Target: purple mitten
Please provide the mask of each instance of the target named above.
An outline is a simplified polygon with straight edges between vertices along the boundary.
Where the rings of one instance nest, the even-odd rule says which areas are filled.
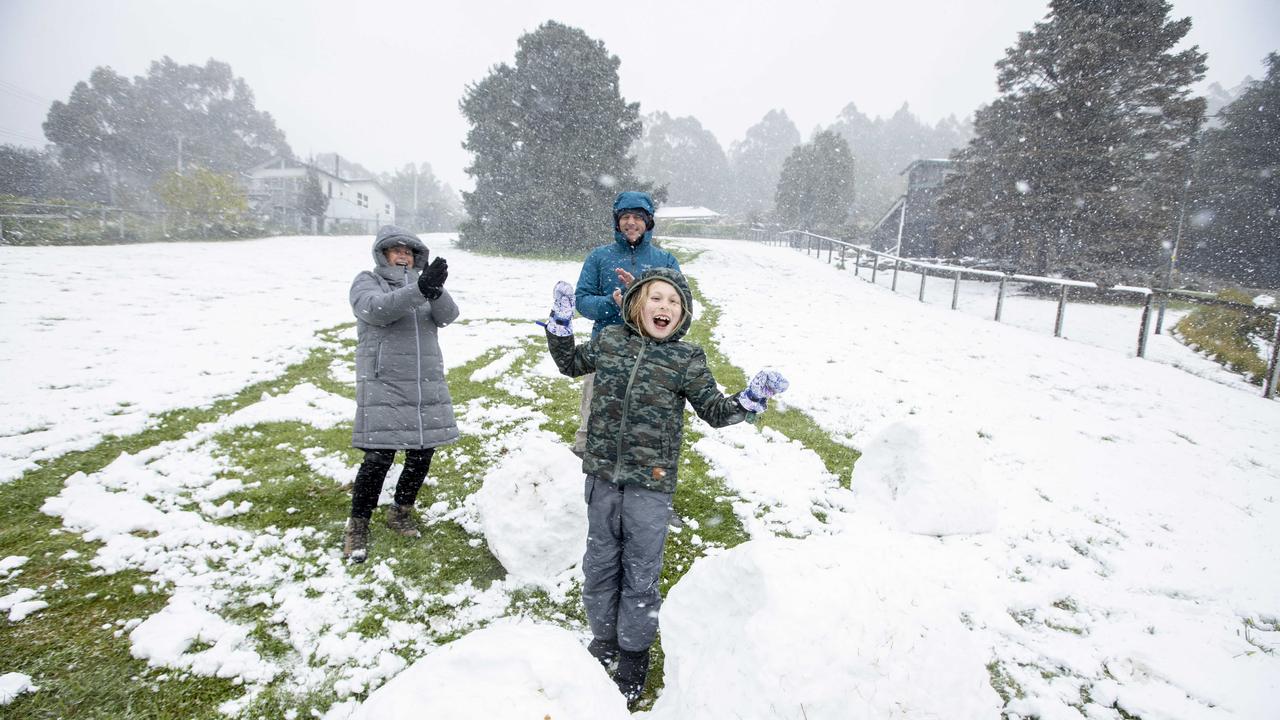
[[[553,308],[546,326],[549,332],[560,337],[567,337],[573,334],[571,323],[575,309],[575,296],[573,286],[564,281],[558,281],[553,291]]]
[[[738,395],[738,403],[746,410],[753,413],[761,413],[766,409],[768,398],[785,391],[789,387],[789,383],[780,372],[772,370],[765,370],[757,373],[750,382],[747,388]]]

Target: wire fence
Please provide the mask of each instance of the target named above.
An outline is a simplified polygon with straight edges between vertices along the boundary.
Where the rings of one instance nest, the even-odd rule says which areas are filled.
[[[950,282],[951,310],[959,309],[962,280],[969,278],[997,284],[991,315],[993,321],[1002,322],[1010,283],[1050,289],[1057,299],[1053,336],[1062,337],[1069,302],[1073,291],[1133,298],[1142,308],[1139,324],[1135,331],[1136,357],[1146,358],[1150,334],[1163,332],[1165,310],[1169,300],[1230,309],[1246,316],[1262,316],[1271,319],[1272,335],[1269,345],[1269,358],[1263,381],[1263,397],[1275,398],[1280,380],[1280,311],[1221,299],[1210,294],[1173,289],[1132,286],[1106,286],[1093,282],[1030,275],[905,258],[874,250],[869,247],[800,230],[779,231],[754,226],[748,233],[749,240],[795,248],[820,259],[825,251],[828,265],[838,260],[843,268],[852,263],[854,275],[875,284],[880,273],[891,273],[890,289],[896,293],[903,268],[911,268],[918,277],[918,299],[925,303],[927,288]],[[942,281],[930,283],[930,277]]]
[[[379,226],[393,220],[389,217],[359,218],[306,217],[297,213],[211,212],[207,213],[155,211],[106,206],[0,200],[0,245],[59,245],[158,242],[174,240],[217,240],[305,233],[315,235],[374,234]]]

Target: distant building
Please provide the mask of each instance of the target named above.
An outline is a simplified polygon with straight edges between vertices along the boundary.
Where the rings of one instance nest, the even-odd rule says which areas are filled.
[[[722,222],[725,216],[713,210],[699,206],[660,206],[655,213],[655,220],[700,223],[717,223]]]
[[[870,242],[874,249],[892,253],[897,246],[901,224],[901,244],[900,255],[904,257],[937,257],[937,241],[935,229],[937,221],[937,209],[936,204],[946,177],[956,172],[955,162],[947,159],[924,159],[911,162],[902,172],[908,176],[907,192],[897,200],[870,230]]]
[[[379,225],[394,222],[395,205],[389,193],[374,179],[341,178],[337,167],[330,170],[294,160],[276,157],[254,167],[246,173],[250,206],[254,211],[268,216],[277,224],[298,229],[322,232],[336,225],[354,225],[363,232],[374,233]],[[325,228],[310,228],[311,219],[306,217],[302,210],[301,194],[309,171],[316,173],[322,191],[329,199],[324,216]]]

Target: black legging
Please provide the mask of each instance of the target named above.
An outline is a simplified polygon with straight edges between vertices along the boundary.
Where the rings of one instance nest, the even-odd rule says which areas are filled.
[[[361,518],[370,518],[380,496],[385,478],[395,458],[396,450],[365,450],[365,457],[357,473],[353,489],[351,516]],[[413,505],[429,470],[434,448],[406,450],[405,464],[397,484],[394,499],[397,505]]]

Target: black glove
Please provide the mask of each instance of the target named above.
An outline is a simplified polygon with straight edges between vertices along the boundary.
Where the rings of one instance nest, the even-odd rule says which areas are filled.
[[[439,298],[442,292],[444,284],[448,276],[447,262],[441,257],[436,257],[418,278],[418,286],[421,293],[429,300],[433,301]]]

